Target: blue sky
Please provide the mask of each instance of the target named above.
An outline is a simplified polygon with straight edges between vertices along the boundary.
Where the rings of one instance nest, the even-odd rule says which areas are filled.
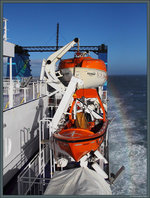
[[[146,74],[147,66],[147,4],[141,3],[79,3],[81,4],[73,3],[51,3],[47,4],[41,3],[42,4],[32,3],[5,3],[3,6],[3,16],[8,19],[8,35],[9,41],[22,46],[56,45],[56,28],[58,21],[60,26],[59,45],[64,45],[72,40],[77,36],[80,40],[80,45],[99,45],[103,43],[108,45],[108,74]],[[40,72],[41,62],[43,58],[47,58],[51,52],[49,53],[30,53],[30,57],[32,66],[32,74],[37,76]],[[90,53],[95,58],[97,58],[96,54]],[[66,57],[70,57],[74,55],[70,53]]]

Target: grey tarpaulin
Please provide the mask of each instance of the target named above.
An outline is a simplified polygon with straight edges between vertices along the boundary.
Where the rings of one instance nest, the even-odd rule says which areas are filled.
[[[58,172],[55,172],[53,177],[50,182],[44,194],[47,195],[111,195],[112,193],[110,187],[110,185],[106,182],[104,178],[94,171],[86,167],[79,167],[81,168],[70,169]]]

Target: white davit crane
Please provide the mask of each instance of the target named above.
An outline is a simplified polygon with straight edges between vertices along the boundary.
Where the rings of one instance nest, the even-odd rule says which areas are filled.
[[[64,115],[67,111],[69,106],[72,99],[72,97],[75,92],[77,85],[81,85],[80,86],[84,83],[83,82],[82,80],[77,78],[73,76],[72,77],[67,88],[59,105],[56,112],[55,112],[54,116],[52,120],[52,132],[54,132],[58,128],[60,120],[61,120],[63,113]]]
[[[74,39],[74,40],[70,42],[60,49],[51,55],[49,56],[47,60],[44,59],[42,63],[42,67],[41,71],[40,80],[46,80],[46,83],[55,89],[56,89],[57,92],[63,93],[63,97],[54,116],[52,120],[52,132],[56,131],[58,127],[63,114],[65,114],[69,106],[72,99],[72,97],[76,89],[77,85],[82,84],[83,84],[83,81],[73,76],[71,79],[69,84],[68,87],[65,87],[58,78],[60,77],[56,76],[55,70],[56,66],[56,62],[62,58],[69,50],[72,47],[77,43],[78,43],[79,39],[77,38]]]
[[[60,49],[51,55],[49,56],[47,60],[43,59],[41,71],[40,78],[40,80],[46,80],[47,84],[48,84],[52,87],[58,91],[62,92],[61,93],[65,91],[66,88],[61,82],[58,78],[55,73],[56,63],[59,60],[68,52],[70,48],[72,48],[77,42],[78,44],[79,39],[77,38],[74,39],[74,40],[70,42]]]

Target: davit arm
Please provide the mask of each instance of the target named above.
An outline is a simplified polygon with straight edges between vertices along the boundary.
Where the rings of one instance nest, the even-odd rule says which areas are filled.
[[[44,80],[45,75],[46,73],[46,80],[47,84],[48,84],[57,90],[61,92],[64,92],[66,88],[65,87],[60,81],[56,75],[55,72],[56,62],[62,58],[69,50],[71,48],[77,43],[78,43],[79,38],[75,38],[74,40],[70,42],[60,49],[51,55],[49,56],[47,60],[43,59],[41,71],[40,78],[40,80]]]

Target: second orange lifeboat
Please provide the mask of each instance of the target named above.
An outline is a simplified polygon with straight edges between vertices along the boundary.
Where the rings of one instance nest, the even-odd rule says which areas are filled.
[[[83,80],[84,84],[82,87],[78,87],[81,88],[94,88],[103,85],[107,79],[107,74],[105,62],[99,59],[95,59],[89,56],[85,56],[84,53],[77,52],[74,57],[75,58],[61,60],[59,65],[59,69],[61,72],[63,76],[63,79],[64,83],[69,83],[70,79],[71,79],[72,75]]]

